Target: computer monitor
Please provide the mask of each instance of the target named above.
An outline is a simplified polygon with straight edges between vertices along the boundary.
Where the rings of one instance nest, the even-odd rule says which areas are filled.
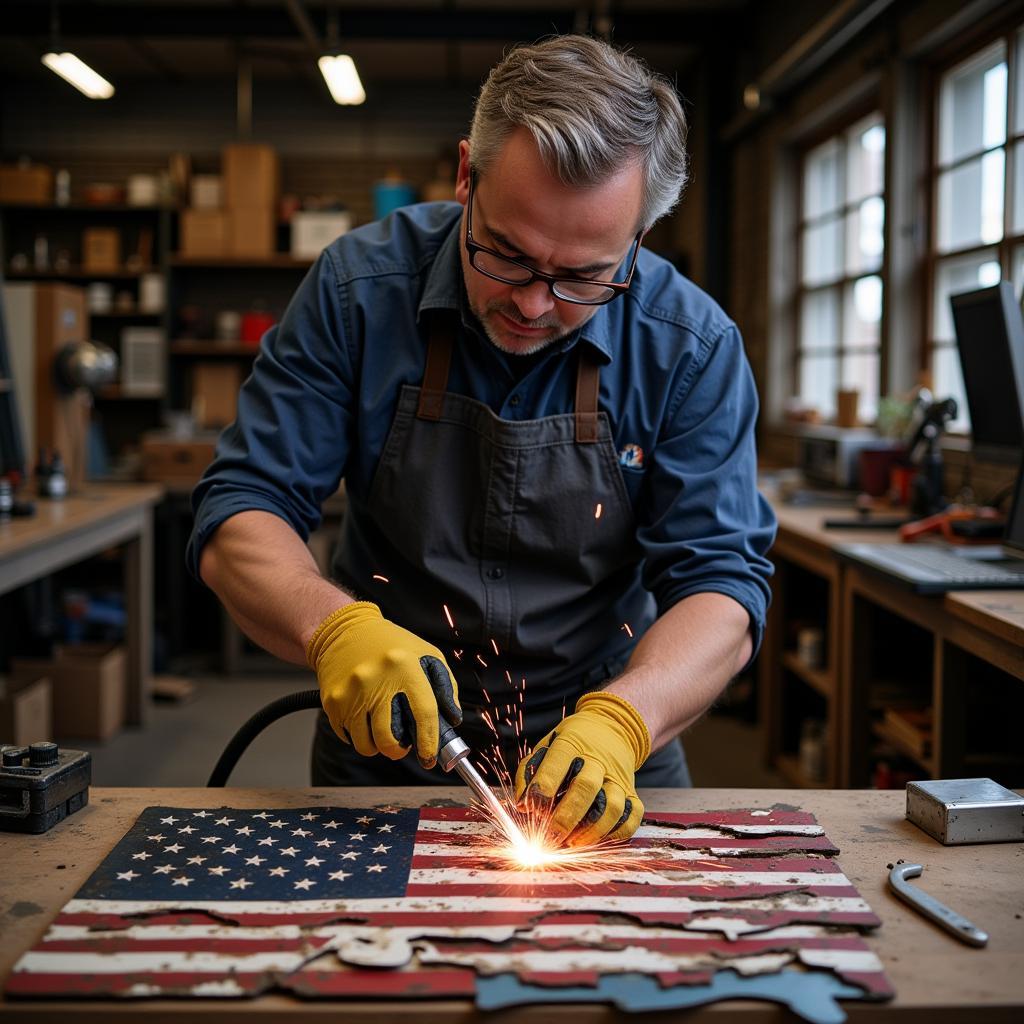
[[[950,296],[950,301],[972,430],[972,449],[977,458],[1000,462],[1018,462],[1024,447],[1024,318],[1010,282],[1001,280],[998,285]]]

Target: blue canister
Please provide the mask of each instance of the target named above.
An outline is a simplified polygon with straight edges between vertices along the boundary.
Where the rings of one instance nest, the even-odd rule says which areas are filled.
[[[417,200],[416,191],[413,185],[399,178],[389,177],[373,183],[373,195],[374,215],[376,219],[382,218],[397,208],[412,204]]]

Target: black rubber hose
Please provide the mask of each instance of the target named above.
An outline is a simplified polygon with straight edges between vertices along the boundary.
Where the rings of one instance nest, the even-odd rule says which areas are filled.
[[[274,701],[260,710],[247,720],[238,730],[222,753],[207,783],[207,787],[224,787],[233,769],[254,738],[268,726],[278,719],[296,711],[321,708],[321,701],[319,688],[289,694]]]

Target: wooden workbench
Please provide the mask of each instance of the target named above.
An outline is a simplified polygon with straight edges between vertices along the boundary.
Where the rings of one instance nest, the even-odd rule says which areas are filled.
[[[126,629],[125,639],[128,655],[127,725],[140,725],[145,721],[152,667],[153,577],[153,507],[163,496],[163,487],[155,484],[129,484],[107,485],[89,484],[81,493],[58,500],[37,499],[35,515],[0,520],[0,595],[118,545],[123,552]]]
[[[852,1021],[984,1024],[1024,1020],[1024,843],[944,848],[904,820],[904,793],[870,791],[710,790],[646,790],[642,795],[648,809],[678,812],[790,804],[814,813],[840,852],[839,863],[884,924],[866,940],[882,961],[898,996],[887,1004],[844,1003]],[[19,955],[36,942],[63,904],[73,895],[146,805],[261,807],[307,806],[320,802],[337,806],[369,807],[386,803],[415,807],[436,798],[464,799],[464,789],[358,789],[218,790],[198,789],[96,789],[89,806],[44,836],[4,836],[0,841],[3,870],[0,881],[0,974],[5,978]],[[408,1016],[428,1024],[475,1020],[481,1017],[469,1002],[303,1002],[275,994],[254,1000],[163,1000],[140,1002],[0,1002],[0,1021],[104,1022],[137,1019],[216,1024],[255,1017],[263,1024],[311,1019],[382,1021]],[[926,866],[919,886],[961,911],[991,935],[988,948],[977,950],[959,943],[888,894],[886,865],[900,858]],[[730,1002],[687,1012],[684,1020],[778,1022],[792,1018],[770,1003]],[[499,1018],[603,1023],[621,1017],[613,1009],[595,1004],[504,1011]],[[680,1013],[644,1014],[643,1021],[679,1021]]]
[[[997,766],[973,764],[966,734],[966,705],[972,687],[992,678],[990,669],[1008,679],[1024,681],[1024,590],[954,592],[941,596],[921,596],[900,582],[840,557],[835,548],[846,543],[899,543],[896,530],[824,528],[825,519],[849,517],[836,508],[796,507],[774,502],[779,534],[769,556],[777,567],[763,649],[758,659],[760,715],[766,738],[766,759],[794,785],[862,786],[870,782],[870,745],[879,738],[877,724],[871,721],[872,687],[877,683],[905,681],[930,703],[934,716],[933,741],[928,754],[900,748],[927,777],[961,777],[1020,770],[1010,757]],[[800,766],[793,723],[817,702],[826,725],[828,756],[823,779],[808,779]],[[819,665],[804,665],[795,649],[795,629],[809,621],[819,626],[824,638],[824,661]],[[908,671],[906,652],[914,650],[919,673]],[[886,660],[894,666],[891,679],[886,680]],[[1013,777],[998,780],[1013,785]]]

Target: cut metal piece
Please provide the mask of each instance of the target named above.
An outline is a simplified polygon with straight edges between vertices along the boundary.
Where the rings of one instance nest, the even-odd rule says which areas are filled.
[[[908,883],[908,879],[919,877],[923,871],[922,865],[900,863],[891,868],[888,880],[891,888],[897,896],[924,916],[949,932],[961,941],[972,946],[983,947],[988,943],[988,934],[977,927],[971,922],[927,893]]]
[[[1024,797],[986,778],[908,782],[906,789],[907,799],[906,818],[945,845],[1024,840]]]

